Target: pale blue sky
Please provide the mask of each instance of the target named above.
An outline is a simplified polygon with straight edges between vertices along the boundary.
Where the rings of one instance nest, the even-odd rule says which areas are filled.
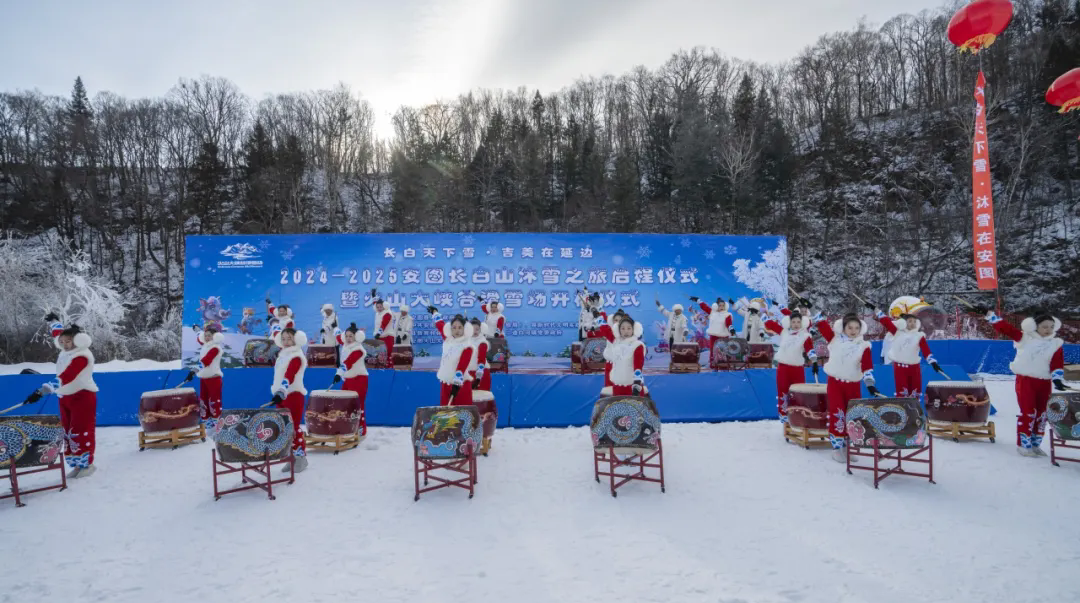
[[[179,2],[150,0],[6,0],[0,10],[4,22],[0,45],[0,90],[39,89],[48,94],[67,94],[76,75],[82,76],[91,95],[106,89],[128,97],[160,97],[181,78],[207,74],[229,78],[254,99],[273,93],[329,88],[342,80],[373,103],[382,134],[389,130],[389,115],[401,104],[423,104],[477,87],[558,90],[582,75],[620,74],[639,64],[657,68],[678,48],[715,47],[728,56],[765,62],[789,59],[822,34],[853,28],[861,16],[878,26],[896,14],[941,6],[942,0],[423,0],[185,0]]]

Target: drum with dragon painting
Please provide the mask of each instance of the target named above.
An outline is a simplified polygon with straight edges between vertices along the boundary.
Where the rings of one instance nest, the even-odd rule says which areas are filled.
[[[595,403],[590,424],[591,435],[594,449],[602,449],[615,448],[617,453],[647,450],[657,450],[661,432],[661,423],[657,409],[652,399],[638,396],[611,396],[601,398]]]
[[[919,448],[925,445],[928,438],[926,418],[917,398],[872,398],[851,400],[848,404],[846,415],[846,432],[852,447],[872,447],[876,444],[878,448]]]
[[[200,421],[199,402],[195,389],[187,387],[144,392],[141,397],[138,412],[138,419],[144,433],[158,433],[181,429],[187,429],[197,427]]]
[[[246,341],[244,348],[244,365],[249,367],[268,366],[272,367],[275,363],[280,350],[270,338],[253,338]]]
[[[413,346],[409,344],[396,344],[393,348],[393,359],[395,370],[411,370],[414,362]]]
[[[581,372],[585,373],[604,372],[605,368],[605,362],[603,354],[608,342],[605,338],[599,337],[585,339],[581,344],[580,360]]]
[[[506,339],[503,337],[492,337],[487,339],[488,346],[486,359],[489,371],[494,372],[507,372],[510,354]]]
[[[962,425],[982,426],[988,421],[990,414],[990,398],[983,383],[971,381],[931,381],[926,385],[925,401],[927,417],[930,421],[946,423],[958,423]]]
[[[827,388],[826,384],[806,383],[790,385],[787,404],[787,415],[790,426],[797,429],[807,429],[813,432],[827,433],[828,427],[828,421],[827,398],[826,394]]]
[[[291,453],[294,430],[288,409],[272,408],[259,408],[257,409],[232,409],[225,411],[209,430],[211,438],[215,441],[217,453],[222,462],[261,462],[266,458],[272,461],[288,457]]]
[[[673,343],[671,348],[670,355],[671,359],[669,368],[670,372],[698,372],[700,369],[699,361],[700,355],[700,346],[695,342],[685,342],[683,343]]]
[[[773,362],[774,348],[771,343],[757,343],[748,345],[747,362],[751,368],[770,368]]]
[[[19,415],[0,417],[0,469],[7,473],[13,463],[16,468],[46,466],[56,463],[60,459],[64,449],[65,431],[61,425],[60,417],[56,415]]]
[[[1059,439],[1068,440],[1080,440],[1080,392],[1055,392],[1051,395],[1047,408],[1047,418],[1050,425]]]
[[[443,406],[421,407],[416,410],[412,426],[412,441],[417,457],[429,459],[457,459],[466,458],[470,451],[474,453],[478,452],[483,438],[481,416],[477,406]]]
[[[749,345],[746,339],[742,338],[731,337],[729,338],[720,338],[715,341],[711,351],[710,360],[710,366],[714,368],[731,365],[742,365],[747,362],[749,355]]]
[[[358,394],[354,391],[344,390],[315,390],[310,393],[310,398],[305,415],[305,423],[310,434],[318,436],[351,435],[356,434],[360,428],[361,410]]]
[[[366,352],[365,363],[366,368],[371,369],[379,369],[389,367],[388,361],[386,344],[381,340],[369,338],[363,341],[362,344]]]

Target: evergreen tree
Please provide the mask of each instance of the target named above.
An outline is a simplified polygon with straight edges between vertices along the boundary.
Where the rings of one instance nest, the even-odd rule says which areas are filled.
[[[198,225],[198,234],[222,234],[222,218],[224,214],[224,208],[229,196],[225,184],[227,170],[219,155],[217,145],[212,142],[204,142],[192,168],[192,177],[188,198],[191,215]]]

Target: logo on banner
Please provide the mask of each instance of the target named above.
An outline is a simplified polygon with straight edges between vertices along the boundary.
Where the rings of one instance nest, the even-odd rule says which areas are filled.
[[[218,268],[261,268],[263,264],[262,260],[258,259],[260,250],[256,247],[248,243],[237,243],[228,246],[219,253],[231,260],[220,260],[216,263]]]

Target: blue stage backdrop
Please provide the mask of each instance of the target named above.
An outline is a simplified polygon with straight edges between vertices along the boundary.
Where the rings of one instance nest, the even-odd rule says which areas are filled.
[[[424,307],[432,303],[445,314],[482,315],[475,296],[503,302],[511,353],[521,356],[569,356],[569,343],[576,338],[579,307],[575,291],[585,288],[601,293],[606,309],[624,308],[646,325],[645,342],[658,347],[666,320],[656,309],[655,300],[666,307],[680,302],[692,317],[693,338],[705,341],[706,316],[687,299],[694,294],[711,303],[717,297],[769,298],[783,305],[787,298],[787,255],[784,237],[764,236],[480,233],[476,234],[374,234],[243,236],[187,236],[184,315],[185,324],[221,323],[226,333],[225,366],[239,366],[245,340],[266,335],[268,329],[265,299],[292,306],[297,325],[313,341],[319,338],[322,304],[332,303],[343,327],[353,321],[371,336],[374,316],[370,291],[374,286],[395,312],[406,303],[414,319],[414,351],[418,355],[438,354],[441,342]],[[185,329],[183,357],[189,362],[197,351],[193,330]]]

